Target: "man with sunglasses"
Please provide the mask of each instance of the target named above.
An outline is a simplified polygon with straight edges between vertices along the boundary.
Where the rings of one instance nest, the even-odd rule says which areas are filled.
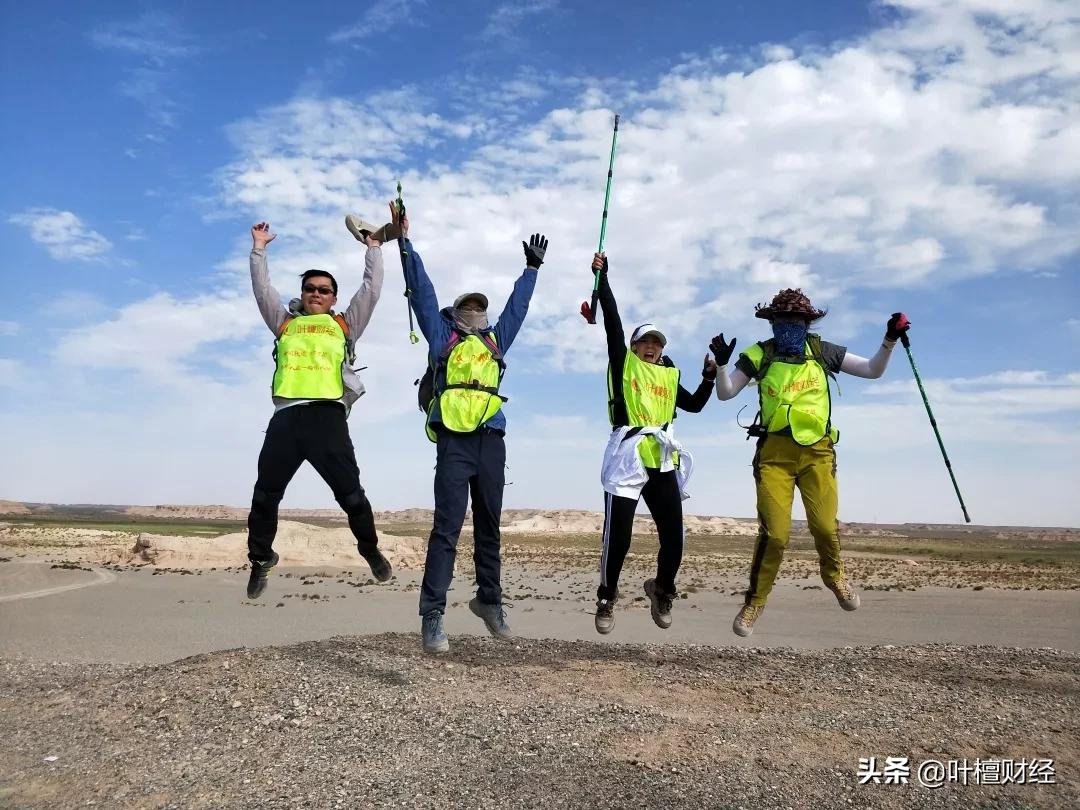
[[[275,336],[275,371],[271,387],[275,411],[268,426],[258,462],[258,475],[248,519],[250,573],[246,596],[256,600],[265,590],[269,572],[280,559],[272,549],[278,523],[278,507],[287,485],[306,459],[331,488],[335,498],[346,513],[360,553],[379,582],[391,579],[391,565],[379,550],[372,509],[359,480],[359,472],[346,421],[350,407],[364,391],[351,365],[353,345],[366,328],[380,295],[383,282],[383,261],[379,241],[369,234],[364,237],[367,247],[363,280],[343,314],[334,314],[338,285],[331,273],[311,268],[301,275],[301,296],[286,307],[270,281],[266,255],[267,245],[276,238],[267,222],[252,226],[253,247],[249,258],[252,287],[262,317]]]

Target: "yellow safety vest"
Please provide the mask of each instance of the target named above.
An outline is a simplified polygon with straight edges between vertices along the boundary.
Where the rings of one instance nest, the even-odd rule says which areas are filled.
[[[442,425],[448,430],[459,433],[471,433],[491,418],[501,409],[504,400],[498,393],[504,367],[485,341],[474,334],[469,334],[454,345],[445,363],[445,380],[438,397]],[[436,438],[429,422],[426,428],[429,437],[433,442]],[[488,339],[498,348],[493,333]]]
[[[837,442],[840,434],[831,424],[831,398],[826,371],[814,354],[809,341],[805,344],[805,358],[803,363],[787,363],[776,357],[770,361],[763,376],[758,381],[761,423],[769,433],[789,431],[798,444],[806,446],[814,444],[826,436]],[[755,371],[759,371],[765,355],[764,347],[759,342],[741,354],[752,364]]]
[[[341,399],[344,392],[342,365],[346,356],[347,327],[341,315],[320,314],[295,316],[287,320],[276,342],[274,352],[276,367],[272,385],[272,396],[291,399]]]
[[[628,424],[633,427],[666,427],[675,417],[675,405],[680,376],[678,368],[644,362],[628,349],[623,368],[622,391],[627,413]],[[656,437],[648,436],[638,444],[639,452],[645,467],[659,469],[661,465],[662,449]],[[608,371],[609,417],[614,425],[614,402],[610,366]]]

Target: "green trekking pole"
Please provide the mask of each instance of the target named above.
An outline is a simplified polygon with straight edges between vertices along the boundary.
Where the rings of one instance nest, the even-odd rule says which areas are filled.
[[[605,241],[614,164],[619,121],[620,116],[616,114],[614,120],[614,126],[606,185],[598,252],[603,254]],[[600,271],[594,271],[594,284],[587,319],[590,324],[596,324],[597,303],[599,291]]]
[[[910,350],[910,342],[906,330],[900,334],[900,339],[905,349],[919,390],[953,486],[967,524],[971,522],[954,474],[934,416],[923,386],[914,360]],[[902,320],[900,326],[905,326],[907,319],[900,313],[895,313],[894,317],[900,316]]]
[[[405,246],[405,239],[403,231],[399,227],[398,243],[405,285],[404,295],[407,300],[407,309],[409,320],[409,339],[411,344],[417,344],[420,340],[415,330],[411,298],[411,291],[409,287],[407,268],[407,262],[408,252]],[[397,196],[395,203],[399,218],[399,225],[404,219],[406,210],[402,197],[402,187],[399,179],[397,186]]]

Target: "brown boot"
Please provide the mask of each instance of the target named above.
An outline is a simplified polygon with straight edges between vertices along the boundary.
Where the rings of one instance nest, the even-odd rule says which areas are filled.
[[[742,637],[749,637],[753,632],[753,626],[756,621],[764,611],[765,605],[758,605],[744,604],[737,615],[733,623],[732,628],[735,633]]]
[[[858,594],[850,585],[846,580],[842,579],[832,583],[826,583],[826,586],[833,592],[837,599],[840,606],[846,611],[855,611],[860,605],[860,598]]]

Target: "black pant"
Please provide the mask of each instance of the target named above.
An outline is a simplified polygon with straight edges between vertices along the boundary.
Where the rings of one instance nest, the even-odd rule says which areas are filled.
[[[648,479],[641,493],[657,527],[659,538],[656,581],[658,591],[675,597],[675,579],[682,560],[684,541],[682,498],[675,470],[664,472],[647,468]],[[597,599],[613,599],[617,593],[620,574],[631,543],[634,517],[639,500],[605,493],[605,516],[601,565],[601,583],[597,591]]]
[[[303,462],[308,461],[331,489],[336,499],[348,516],[349,525],[361,550],[374,548],[378,542],[371,506],[359,481],[359,472],[347,426],[345,409],[339,402],[317,401],[288,407],[275,413],[268,426],[258,462],[258,477],[255,485],[248,522],[249,559],[255,563],[272,560],[272,546],[278,526],[278,507],[287,486]]]
[[[486,604],[501,603],[500,525],[505,475],[505,443],[501,432],[481,429],[472,433],[462,434],[440,431],[437,441],[437,461],[434,482],[435,507],[433,528],[429,536],[424,575],[420,595],[420,614],[424,615],[434,609],[445,613],[446,593],[452,583],[457,543],[471,494],[474,529],[474,559],[479,601]]]

